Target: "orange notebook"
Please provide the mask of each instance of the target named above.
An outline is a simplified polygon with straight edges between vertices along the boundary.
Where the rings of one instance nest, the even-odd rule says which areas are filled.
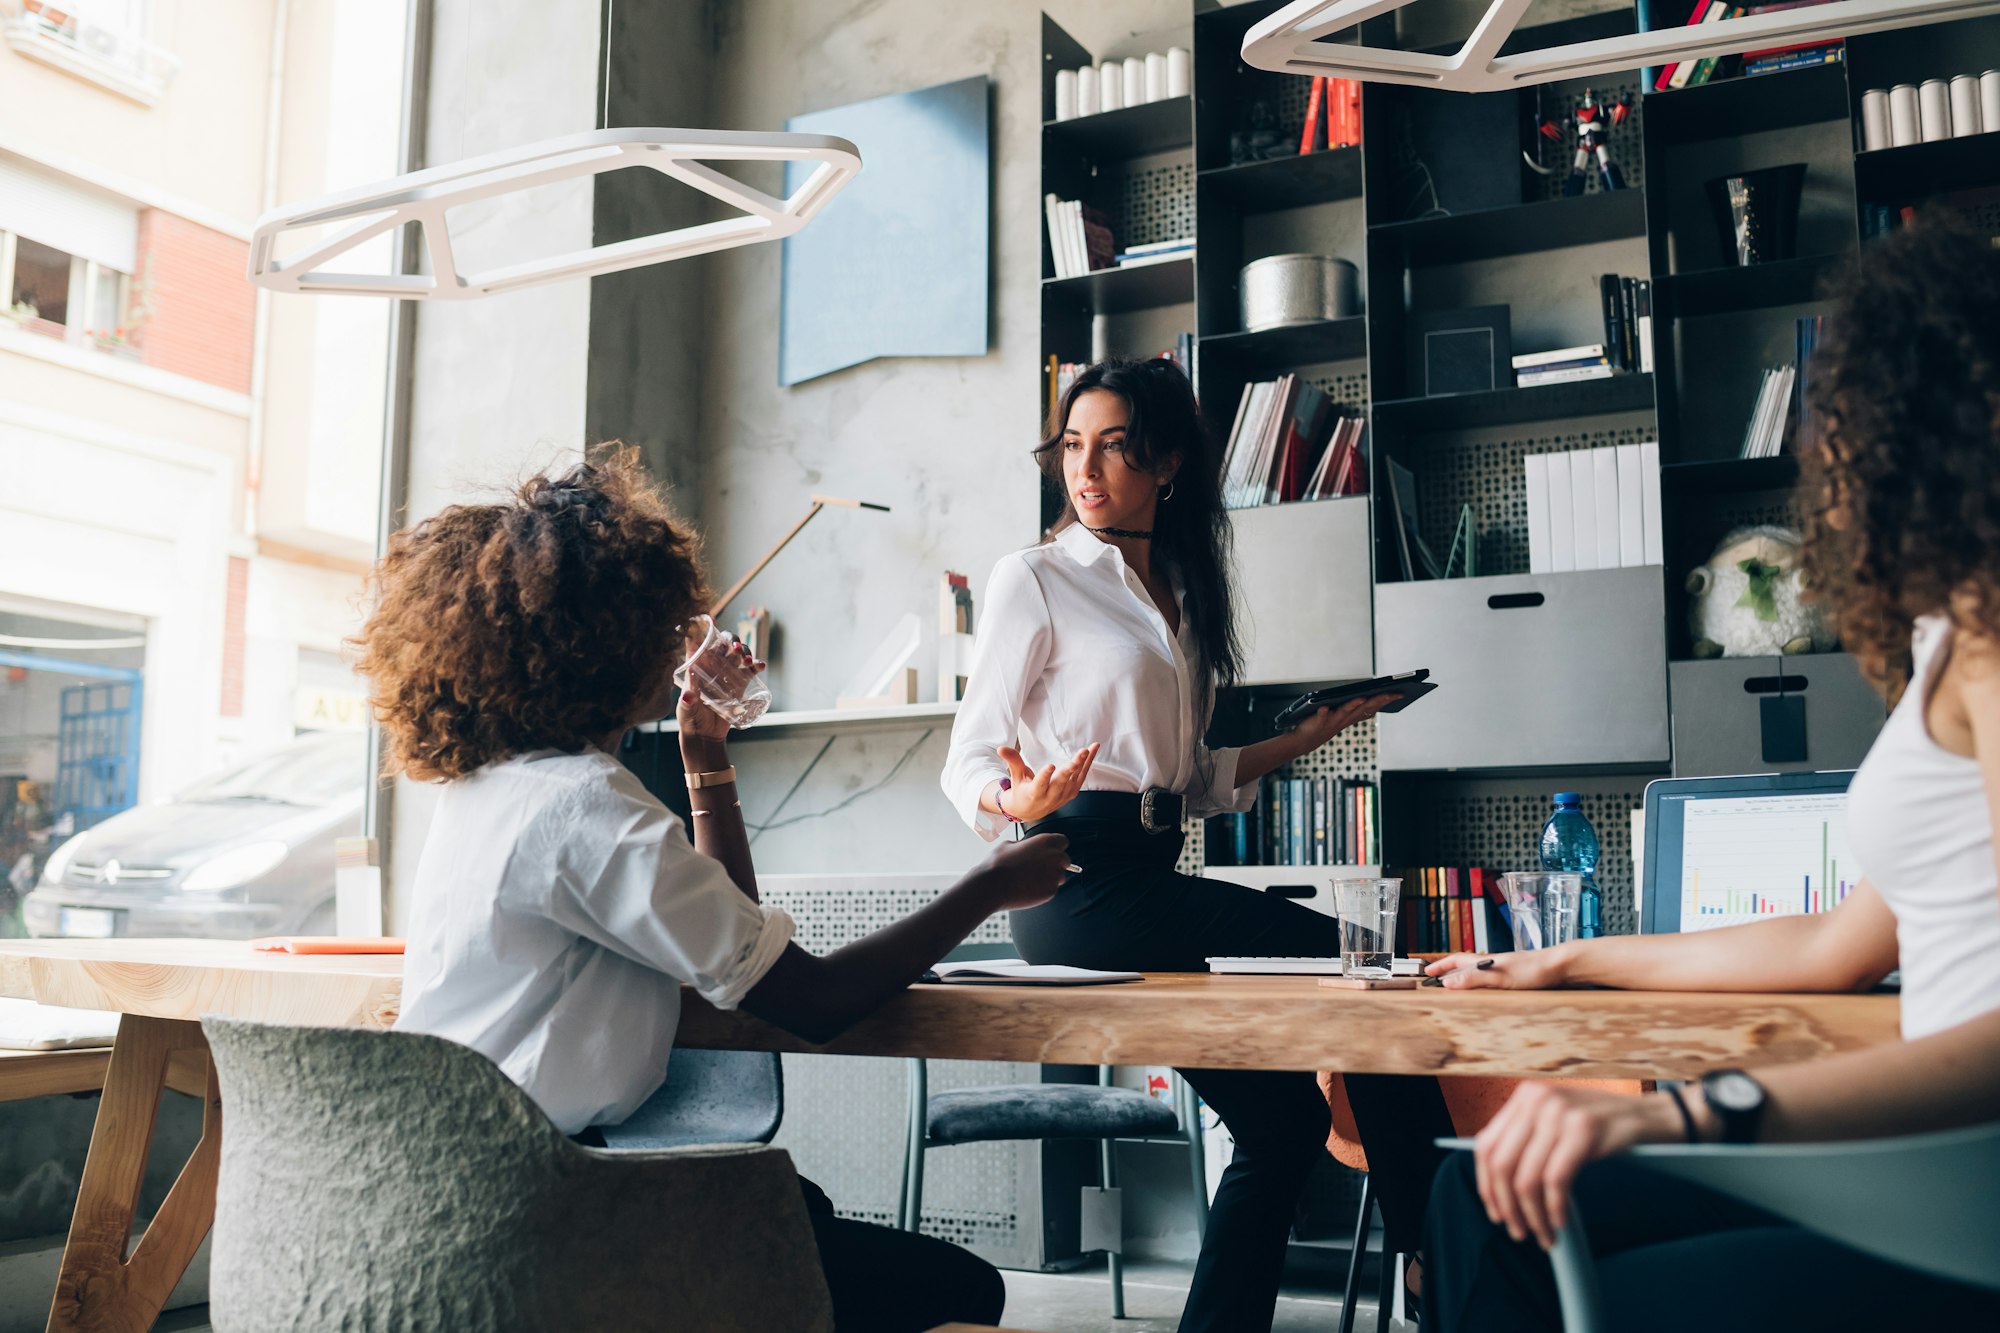
[[[284,952],[297,955],[312,954],[401,954],[405,952],[405,940],[395,937],[358,937],[300,936],[296,937],[270,937],[252,940],[251,947],[259,951]]]

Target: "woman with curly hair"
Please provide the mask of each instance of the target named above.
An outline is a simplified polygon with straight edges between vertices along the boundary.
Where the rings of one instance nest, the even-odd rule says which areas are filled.
[[[914,980],[990,914],[1047,900],[1065,874],[1065,839],[1053,836],[1005,846],[921,911],[822,958],[799,949],[787,914],[761,904],[720,716],[687,694],[675,705],[671,675],[707,595],[693,534],[649,488],[632,451],[610,449],[556,477],[534,477],[505,502],[454,506],[395,536],[376,572],[378,602],[357,641],[387,744],[387,771],[444,787],[416,870],[400,1028],[453,1039],[490,1057],[565,1131],[595,1146],[664,1083],[685,982],[718,1008],[740,1007],[814,1042],[824,1042]],[[992,1266],[940,1240],[838,1218],[818,1188],[802,1180],[839,1329],[919,1330],[955,1320],[997,1323],[1005,1292]],[[692,804],[693,844],[677,819],[611,756],[623,732],[675,709]],[[742,682],[763,667],[731,640],[715,668]]]
[[[1450,988],[1581,985],[1657,990],[1814,992],[1869,989],[1900,965],[1902,1042],[1748,1075],[1724,1070],[1694,1088],[1632,1098],[1529,1082],[1438,1179],[1429,1219],[1433,1279],[1424,1314],[1439,1331],[1560,1329],[1561,1319],[1545,1248],[1563,1224],[1573,1188],[1595,1252],[1606,1327],[1632,1331],[1688,1327],[1690,1282],[1701,1284],[1701,1324],[1710,1330],[1882,1329],[1984,1315],[1983,1327],[2000,1326],[2000,1295],[1899,1267],[1710,1192],[1605,1158],[1640,1142],[1844,1141],[2000,1121],[2000,876],[1993,831],[2000,804],[2000,251],[1959,223],[1931,218],[1869,249],[1841,286],[1809,390],[1821,430],[1801,443],[1806,566],[1847,646],[1896,706],[1849,788],[1849,836],[1867,879],[1835,910],[1689,934],[1587,940],[1483,961],[1462,954],[1431,965]]]

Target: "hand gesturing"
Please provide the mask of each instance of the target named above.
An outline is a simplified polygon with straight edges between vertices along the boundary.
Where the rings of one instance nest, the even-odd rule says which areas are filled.
[[[1081,789],[1102,743],[1094,743],[1078,752],[1061,767],[1049,763],[1038,773],[1027,765],[1019,750],[1006,746],[999,747],[998,755],[1009,766],[1011,787],[996,794],[996,799],[1007,814],[1025,823],[1038,822],[1069,802]]]

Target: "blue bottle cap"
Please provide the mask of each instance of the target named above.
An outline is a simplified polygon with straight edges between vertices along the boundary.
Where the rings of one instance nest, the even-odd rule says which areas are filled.
[[[1553,801],[1556,807],[1580,807],[1580,794],[1575,792],[1559,792],[1554,794]]]

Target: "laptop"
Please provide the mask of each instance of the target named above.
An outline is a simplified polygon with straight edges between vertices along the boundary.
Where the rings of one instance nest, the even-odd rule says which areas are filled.
[[[1854,771],[1836,771],[1656,780],[1646,787],[1642,933],[1667,933],[1709,929],[1777,916],[1832,910],[1859,884],[1863,874],[1846,841],[1847,790]]]

